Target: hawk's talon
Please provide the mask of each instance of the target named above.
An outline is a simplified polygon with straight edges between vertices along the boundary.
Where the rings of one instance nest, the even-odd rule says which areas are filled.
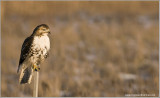
[[[40,69],[40,67],[36,65],[33,65],[34,72],[35,71],[39,71]]]

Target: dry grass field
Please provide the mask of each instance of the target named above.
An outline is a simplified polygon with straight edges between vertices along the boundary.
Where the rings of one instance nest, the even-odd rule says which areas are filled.
[[[39,97],[58,97],[62,96],[85,97],[97,97],[95,96],[107,97],[126,96],[126,94],[153,94],[149,96],[158,96],[159,94],[159,50],[159,22],[158,1],[151,2],[151,1],[144,2],[136,1],[115,2],[103,1],[99,2],[93,1],[71,1],[67,2],[63,1],[44,2],[23,1],[21,2],[1,1],[1,44],[2,48],[1,77],[1,93],[2,97],[23,97],[32,96],[33,82],[29,85],[20,85],[18,81],[20,76],[15,72],[17,71],[20,54],[21,46],[24,40],[28,36],[30,36],[34,28],[38,25],[44,23],[49,25],[51,32],[50,38],[51,40],[51,49],[49,57],[41,66],[39,84]]]

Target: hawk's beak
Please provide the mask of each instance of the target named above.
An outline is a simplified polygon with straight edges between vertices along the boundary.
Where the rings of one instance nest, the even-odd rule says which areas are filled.
[[[47,33],[50,34],[51,34],[49,29],[48,31],[47,29]]]

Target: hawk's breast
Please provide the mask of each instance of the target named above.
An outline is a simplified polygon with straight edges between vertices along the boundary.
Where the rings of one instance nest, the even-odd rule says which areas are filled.
[[[49,50],[50,48],[50,44],[49,37],[46,35],[42,36],[35,36],[33,41],[33,45],[35,45],[34,48],[43,49],[47,48],[45,49]]]
[[[48,52],[50,48],[50,44],[49,37],[46,35],[42,36],[36,36],[34,37],[31,49],[31,53],[30,51],[31,55],[30,53],[31,58],[31,62],[34,62],[35,63],[43,60]]]

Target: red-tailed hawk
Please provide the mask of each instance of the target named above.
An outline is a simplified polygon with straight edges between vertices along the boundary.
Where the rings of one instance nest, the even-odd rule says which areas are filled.
[[[40,65],[42,61],[44,61],[45,58],[47,58],[49,50],[50,50],[50,41],[48,35],[49,33],[50,35],[50,31],[49,28],[46,24],[42,24],[38,26],[34,29],[34,30],[32,34],[27,38],[25,40],[22,46],[21,53],[20,57],[19,64],[17,72],[17,74],[20,70],[21,71],[19,80],[20,84],[30,83],[32,78],[33,71],[39,71],[40,69]]]

